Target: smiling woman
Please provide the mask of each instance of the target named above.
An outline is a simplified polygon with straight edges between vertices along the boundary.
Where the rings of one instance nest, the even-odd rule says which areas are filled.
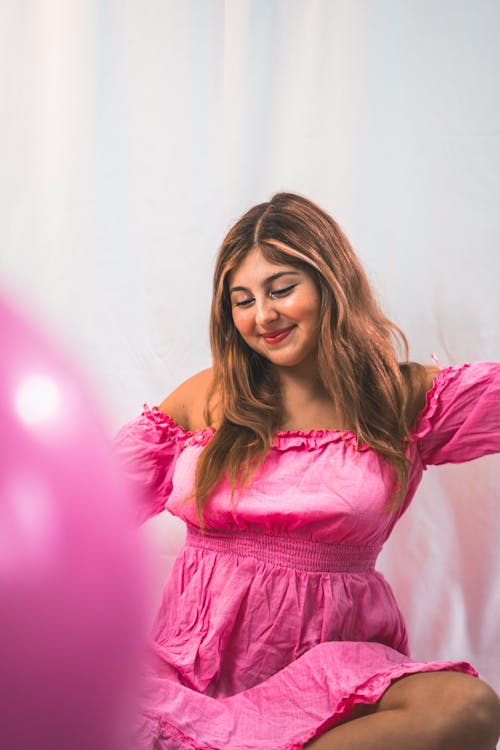
[[[235,327],[248,346],[266,358],[278,367],[300,369],[311,376],[316,370],[320,307],[320,295],[312,276],[305,270],[295,270],[268,261],[259,247],[252,249],[241,263],[229,276],[229,284],[232,303],[232,316]]]
[[[417,662],[411,659],[405,623],[388,583],[374,567],[380,550],[413,497],[426,465],[465,461],[500,450],[500,364],[483,362],[444,369],[409,362],[406,338],[379,308],[358,258],[334,219],[307,198],[281,192],[243,215],[224,239],[216,262],[211,320],[213,367],[190,378],[155,408],[149,409],[121,430],[115,443],[131,482],[142,487],[142,520],[166,509],[187,523],[187,540],[172,569],[153,630],[152,653],[145,674],[145,693],[134,746],[136,750],[299,750],[307,745],[315,750],[449,750],[492,750],[500,731],[500,705],[496,695],[466,662]]]

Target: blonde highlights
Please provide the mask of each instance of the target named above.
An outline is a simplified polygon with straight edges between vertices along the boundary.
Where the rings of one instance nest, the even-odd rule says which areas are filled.
[[[244,214],[228,233],[221,246],[215,266],[210,326],[214,378],[209,397],[209,405],[216,401],[221,423],[198,460],[194,489],[199,522],[203,529],[203,506],[206,499],[225,476],[233,490],[244,485],[269,451],[282,421],[283,413],[278,377],[272,364],[245,343],[234,326],[227,278],[253,247],[259,247],[267,261],[295,266],[307,272],[317,284],[321,302],[318,350],[318,373],[323,386],[335,404],[341,422],[354,432],[358,441],[371,447],[393,467],[393,494],[396,499],[403,497],[408,479],[409,462],[405,452],[412,412],[413,394],[418,390],[419,366],[408,363],[408,344],[403,332],[382,313],[361,265],[348,240],[332,217],[306,198],[290,193],[278,193],[268,202],[257,205]],[[398,344],[406,361],[400,366],[396,350]],[[207,405],[207,421],[213,417]]]

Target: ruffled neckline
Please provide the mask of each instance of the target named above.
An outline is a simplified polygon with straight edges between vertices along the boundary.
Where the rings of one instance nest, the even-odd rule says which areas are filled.
[[[365,443],[360,443],[355,433],[351,430],[312,429],[307,431],[298,430],[278,431],[275,436],[272,448],[281,451],[296,449],[314,450],[329,444],[342,442],[353,447],[357,452],[373,450]],[[417,416],[411,429],[411,442],[415,442],[427,434],[432,428],[432,422],[440,401],[442,390],[464,370],[470,367],[470,363],[466,363],[460,366],[450,366],[442,369],[435,375],[432,385],[426,394],[426,402],[424,407]],[[189,431],[177,424],[173,418],[163,412],[156,406],[150,407],[144,403],[142,415],[143,418],[160,426],[174,439],[185,445],[207,445],[217,430],[208,427],[193,431]]]
[[[313,429],[307,431],[297,430],[277,431],[272,448],[281,451],[300,448],[311,450],[333,443],[340,442],[351,445],[359,451],[370,450],[369,446],[363,443],[359,443],[356,434],[351,430]],[[189,431],[177,424],[173,418],[160,410],[157,406],[150,407],[144,403],[142,416],[159,425],[163,426],[176,439],[186,444],[206,445],[215,434],[216,429],[208,427],[193,431]]]
[[[368,450],[369,446],[363,443],[359,443],[356,434],[351,430],[312,429],[307,431],[298,430],[278,431],[275,436],[273,447],[279,450],[287,450],[291,448],[299,448],[306,447],[309,451],[328,444],[341,442],[352,445],[358,451]]]

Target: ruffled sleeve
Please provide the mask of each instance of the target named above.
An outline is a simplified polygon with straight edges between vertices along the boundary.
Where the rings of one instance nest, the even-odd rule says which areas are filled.
[[[145,404],[142,414],[122,427],[114,438],[113,446],[126,479],[132,486],[138,499],[137,521],[141,523],[161,512],[164,508],[172,489],[172,479],[176,461],[182,450],[186,434],[171,418],[159,411],[157,407],[150,408]]]
[[[417,418],[413,432],[413,437],[424,465],[465,462],[487,454],[500,452],[500,363],[478,362],[457,367],[449,367],[440,371],[436,376],[431,390],[427,393],[426,406]]]

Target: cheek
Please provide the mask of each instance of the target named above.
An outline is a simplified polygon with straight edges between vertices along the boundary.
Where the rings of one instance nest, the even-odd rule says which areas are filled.
[[[232,317],[234,326],[243,338],[248,337],[251,332],[251,323],[247,314],[246,316],[244,311],[236,309],[237,310],[233,310]]]
[[[307,295],[307,296],[301,299],[290,300],[290,302],[282,307],[282,312],[306,323],[316,324],[319,319],[320,303],[318,298]]]

